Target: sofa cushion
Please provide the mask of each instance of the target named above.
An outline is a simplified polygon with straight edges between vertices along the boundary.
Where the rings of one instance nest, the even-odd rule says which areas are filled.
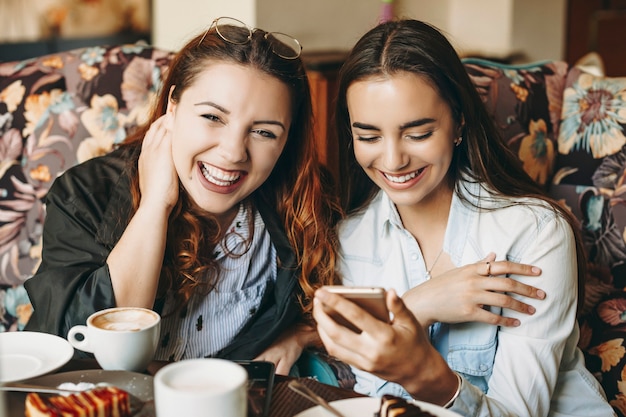
[[[0,331],[23,326],[30,315],[28,299],[20,284],[32,274],[38,262],[37,236],[41,234],[41,226],[43,215],[43,206],[37,191],[37,184],[30,181],[30,177],[24,169],[24,151],[27,139],[37,127],[40,116],[47,111],[48,106],[66,89],[65,79],[62,73],[62,61],[54,57],[46,57],[42,59],[0,64],[0,141],[2,161],[2,168],[0,172],[0,314]]]
[[[626,78],[603,77],[588,73],[579,68],[572,68],[567,77],[564,92],[561,127],[558,138],[558,148],[559,152],[557,164],[560,172],[558,182],[563,183],[592,185],[595,173],[602,163],[603,158],[619,153],[626,144],[626,136],[624,130],[626,123]]]
[[[626,138],[624,132],[626,121],[626,78],[612,78],[590,74],[579,68],[572,68],[568,75],[564,91],[562,122],[558,138],[557,170],[550,188],[550,195],[565,204],[580,221],[580,228],[588,262],[588,270],[585,287],[585,306],[579,319],[581,330],[580,346],[586,356],[587,366],[600,381],[610,402],[621,417],[626,415],[626,376],[623,369],[626,364],[626,258],[626,183]]]
[[[507,144],[523,162],[524,168],[538,183],[545,185],[549,183],[553,174],[556,157],[557,141],[562,100],[562,93],[568,68],[567,63],[558,61],[546,61],[523,65],[504,65],[480,59],[463,59],[464,64],[482,99],[491,115],[501,130],[503,138]]]
[[[45,214],[44,197],[56,177],[75,164],[110,151],[131,129],[147,120],[148,112],[172,57],[173,53],[140,44],[108,47],[96,47],[82,48],[25,61],[0,64],[0,154],[2,158],[0,169],[0,331],[21,329],[30,316],[30,305],[21,284],[35,272],[40,260],[41,236]]]

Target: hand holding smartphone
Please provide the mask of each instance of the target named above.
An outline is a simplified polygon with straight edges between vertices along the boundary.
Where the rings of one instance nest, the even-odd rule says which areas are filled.
[[[390,319],[385,299],[385,289],[381,287],[361,287],[339,286],[322,286],[326,291],[340,295],[349,300],[368,312],[376,318],[384,322],[388,323]],[[361,329],[349,321],[336,310],[326,310],[329,315],[337,322],[357,333],[361,333]]]

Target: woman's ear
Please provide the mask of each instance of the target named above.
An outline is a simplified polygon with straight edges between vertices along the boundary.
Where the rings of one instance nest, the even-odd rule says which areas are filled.
[[[168,101],[166,111],[165,126],[167,130],[172,130],[174,121],[174,117],[177,104],[172,98],[172,95],[175,88],[174,85],[170,87],[168,97]]]

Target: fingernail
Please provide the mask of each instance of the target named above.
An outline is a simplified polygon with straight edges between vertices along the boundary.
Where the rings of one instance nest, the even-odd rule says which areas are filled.
[[[534,307],[529,305],[527,309],[527,312],[530,314],[534,314],[536,310]]]
[[[513,327],[519,327],[521,323],[520,322],[519,320],[514,320],[512,324]]]
[[[537,295],[540,299],[544,299],[546,297],[546,293],[542,290],[537,290]]]
[[[541,273],[541,269],[535,266],[534,265],[531,269],[532,272],[536,274],[537,274]]]

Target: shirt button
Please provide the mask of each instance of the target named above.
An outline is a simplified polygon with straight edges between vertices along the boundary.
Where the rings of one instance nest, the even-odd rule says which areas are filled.
[[[420,257],[418,255],[414,253],[414,254],[411,255],[411,259],[415,261],[416,260]]]
[[[488,366],[484,364],[480,364],[479,367],[480,370],[482,371],[486,371],[488,368]]]

